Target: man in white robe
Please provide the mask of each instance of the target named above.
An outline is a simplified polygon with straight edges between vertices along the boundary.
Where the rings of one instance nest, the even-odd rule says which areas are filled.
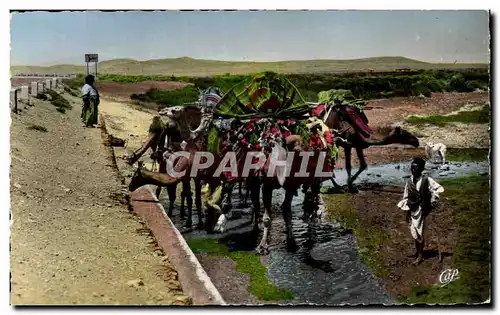
[[[405,187],[403,198],[397,205],[402,211],[407,211],[407,217],[411,234],[415,241],[416,253],[416,259],[413,264],[418,264],[423,260],[424,238],[424,230],[425,218],[436,205],[439,198],[439,194],[444,192],[444,188],[434,180],[426,175],[422,175],[425,165],[425,160],[416,157],[412,162],[411,167],[411,176],[408,180]]]

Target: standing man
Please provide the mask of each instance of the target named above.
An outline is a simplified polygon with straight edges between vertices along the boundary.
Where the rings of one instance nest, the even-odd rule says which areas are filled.
[[[94,127],[98,122],[98,106],[100,102],[99,94],[94,84],[95,82],[95,78],[92,74],[85,77],[85,84],[82,88],[82,93],[83,105],[81,117],[86,127]]]
[[[426,175],[422,175],[425,165],[425,161],[421,158],[414,158],[411,165],[411,175],[406,184],[404,192],[403,199],[396,205],[402,210],[407,212],[407,219],[411,234],[415,241],[416,253],[416,259],[413,264],[416,265],[423,261],[424,239],[424,229],[425,219],[432,209],[436,206],[440,193],[444,192],[444,188],[434,180]]]

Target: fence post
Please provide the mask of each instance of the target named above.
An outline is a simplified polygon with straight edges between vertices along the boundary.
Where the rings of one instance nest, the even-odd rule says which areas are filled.
[[[26,103],[25,104],[29,105],[29,86],[21,86],[20,91],[19,100],[21,100]]]
[[[38,93],[38,83],[36,82],[31,82],[31,95],[34,97],[36,97]]]
[[[17,104],[17,90],[16,88],[12,88],[10,91],[10,106],[12,111],[17,114],[18,113]]]

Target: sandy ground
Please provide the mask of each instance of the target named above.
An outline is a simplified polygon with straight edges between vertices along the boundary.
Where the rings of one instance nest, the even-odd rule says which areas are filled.
[[[42,304],[185,304],[190,299],[183,295],[175,271],[164,254],[156,248],[155,242],[138,218],[130,213],[123,201],[125,190],[112,164],[110,147],[104,147],[100,128],[87,129],[83,127],[79,117],[81,108],[80,103],[73,103],[74,109],[64,114],[58,113],[50,103],[36,100],[35,106],[17,115],[12,113],[11,140],[11,217],[13,221],[11,227],[11,304],[17,305]],[[27,129],[32,124],[44,125],[48,132]]]
[[[102,99],[100,106],[100,110],[106,122],[106,126],[109,133],[114,136],[122,139],[126,141],[125,148],[114,147],[117,164],[122,176],[128,178],[133,174],[134,168],[125,163],[124,158],[142,146],[147,139],[148,135],[148,129],[156,112],[133,104],[120,102],[107,99]],[[148,150],[141,158],[147,168],[151,169],[152,161],[149,157],[152,151]]]

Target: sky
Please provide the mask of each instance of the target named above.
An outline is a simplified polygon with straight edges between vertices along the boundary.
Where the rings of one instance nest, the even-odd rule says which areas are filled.
[[[32,12],[11,14],[11,65],[84,64],[84,53],[99,53],[99,61],[120,58],[128,58],[140,60],[187,57],[202,59],[236,61],[265,61],[331,59],[350,59],[385,56],[402,56],[428,62],[489,62],[489,17],[487,11],[274,11],[214,11],[210,12],[192,11],[143,12],[139,11],[121,12]]]

